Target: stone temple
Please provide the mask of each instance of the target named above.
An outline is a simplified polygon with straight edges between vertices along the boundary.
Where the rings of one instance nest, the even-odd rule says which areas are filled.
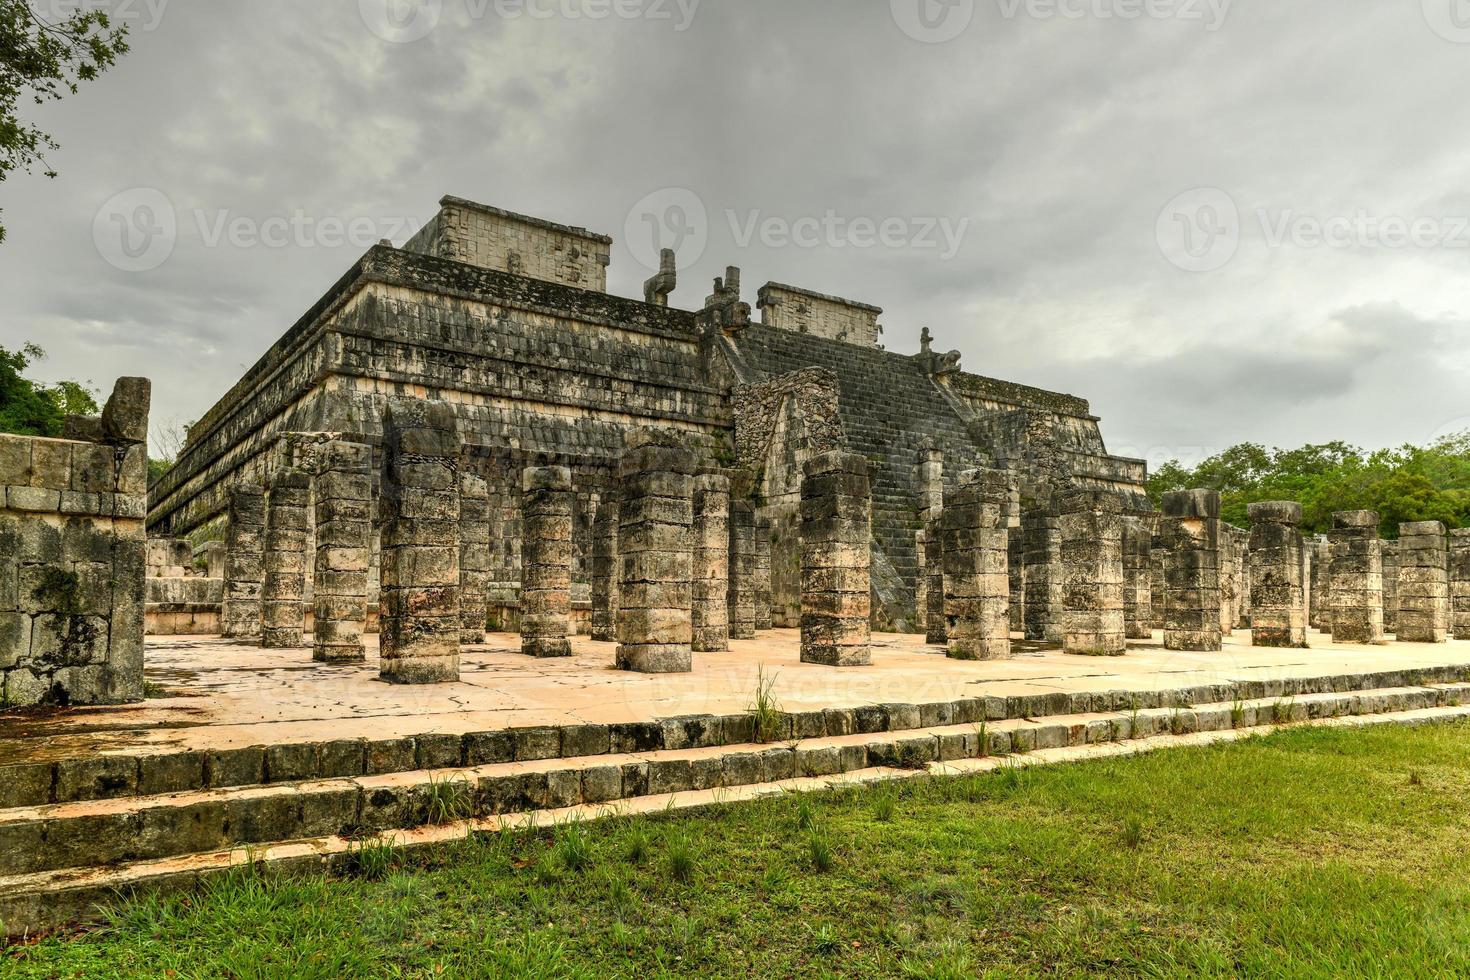
[[[1222,521],[1220,493],[1196,488],[1146,497],[1144,463],[1109,455],[1087,401],[961,371],[958,353],[885,351],[878,307],[773,282],[758,289],[754,313],[732,267],[695,310],[676,306],[677,256],[666,251],[641,300],[607,294],[608,237],[446,197],[438,216],[403,246],[373,247],[195,425],[175,467],[147,486],[148,380],[120,378],[99,418],[70,417],[60,440],[0,435],[0,930],[13,936],[92,918],[121,893],[187,886],[250,862],[293,871],[349,870],[370,841],[412,848],[517,827],[902,778],[989,771],[1017,752],[1043,762],[1228,740],[1285,724],[1417,723],[1470,717],[1470,533],[1431,521],[1400,524],[1385,542],[1379,513],[1339,511],[1326,539],[1306,540],[1297,501],[1250,501],[1248,530]]]
[[[612,240],[603,235],[446,196],[436,217],[401,248],[375,246],[322,296],[194,426],[176,467],[153,489],[148,522],[152,537],[191,538],[226,519],[229,488],[242,482],[266,487],[281,469],[310,467],[315,446],[328,437],[382,447],[384,406],[395,395],[441,401],[452,408],[464,446],[464,468],[489,484],[493,530],[490,580],[503,585],[520,581],[520,473],[530,466],[567,466],[574,480],[574,581],[588,583],[595,506],[612,488],[629,433],[653,427],[679,433],[706,461],[753,471],[759,523],[772,525],[774,624],[796,626],[799,615],[797,515],[803,462],[837,448],[863,456],[872,467],[874,624],[883,628],[913,628],[919,565],[916,540],[927,496],[956,487],[962,471],[1004,465],[1019,474],[1009,525],[1071,486],[1117,490],[1143,509],[1144,463],[1110,455],[1086,400],[962,371],[957,354],[929,350],[907,355],[882,349],[879,307],[773,282],[758,289],[754,317],[734,268],[694,310],[677,308],[673,262],[650,280],[642,301],[607,294],[606,275]]]

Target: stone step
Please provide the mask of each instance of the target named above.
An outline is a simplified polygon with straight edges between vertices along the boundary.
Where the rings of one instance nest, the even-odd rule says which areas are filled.
[[[357,835],[431,824],[439,817],[472,817],[607,803],[645,796],[767,783],[800,776],[823,776],[875,767],[918,768],[930,763],[1116,741],[1161,734],[1185,734],[1349,715],[1378,714],[1457,705],[1470,699],[1470,683],[1407,687],[1118,710],[916,727],[904,730],[659,751],[612,754],[316,780],[16,808],[0,811],[0,876],[169,857],[312,837]]]
[[[1035,734],[1022,737],[1022,753],[978,752],[981,734],[992,745],[990,725],[967,732],[957,725],[865,743],[878,745],[877,765],[820,775],[796,775],[735,787],[679,788],[606,803],[559,806],[539,806],[515,812],[444,820],[345,835],[336,833],[96,866],[0,875],[0,922],[8,939],[97,920],[101,907],[125,897],[153,891],[187,889],[218,875],[268,866],[275,873],[345,872],[352,868],[363,845],[390,845],[396,851],[455,842],[474,834],[530,827],[546,828],[573,820],[625,817],[724,804],[777,794],[821,790],[929,775],[954,776],[982,773],[1001,767],[1058,764],[1141,753],[1165,748],[1207,745],[1273,731],[1289,722],[1335,727],[1386,724],[1436,724],[1470,718],[1470,706],[1407,707],[1425,696],[1423,688],[1355,695],[1308,695],[1282,709],[1275,701],[1247,716],[1239,704],[1223,707],[1241,713],[1239,725],[1217,727],[1220,707],[1141,711],[1138,736],[1091,741],[1083,737],[1106,719],[1075,716],[1046,723],[1004,722],[994,727],[1014,743],[1018,730]],[[412,781],[399,777],[386,792],[397,795]],[[1378,713],[1349,714],[1349,708],[1386,708]],[[975,740],[974,752],[960,752],[967,734]],[[1185,711],[1197,727],[1188,729],[1179,721]]]
[[[0,764],[0,810],[197,791],[554,759],[744,744],[752,739],[753,723],[749,713],[692,715],[630,722],[433,733],[379,739],[278,737],[269,744],[214,746],[207,731],[191,744],[191,731],[182,729],[171,741],[181,747],[161,752],[136,747],[105,754],[76,755]],[[782,737],[805,739],[906,730],[949,724],[1122,710],[1134,705],[1145,708],[1431,685],[1470,681],[1470,664],[1239,682],[1138,691],[1110,690],[964,698],[951,701],[870,704],[790,713],[784,716]]]

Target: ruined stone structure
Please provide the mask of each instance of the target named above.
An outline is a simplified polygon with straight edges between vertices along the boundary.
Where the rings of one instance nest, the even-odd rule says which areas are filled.
[[[773,283],[760,291],[762,322],[753,322],[734,269],[697,309],[680,309],[676,270],[666,262],[643,298],[625,299],[605,293],[610,240],[604,235],[446,197],[436,218],[401,248],[374,246],[194,425],[176,466],[154,487],[148,525],[156,537],[188,537],[223,523],[231,486],[268,483],[285,463],[277,443],[290,433],[320,433],[371,445],[381,466],[384,406],[395,394],[440,403],[454,413],[465,447],[464,469],[490,484],[493,582],[514,585],[520,576],[519,477],[526,466],[562,465],[572,470],[578,528],[591,528],[590,501],[613,490],[626,433],[652,427],[675,431],[711,465],[737,464],[753,471],[756,516],[771,523],[772,605],[781,624],[794,627],[799,575],[798,504],[802,462],[819,452],[843,448],[870,461],[873,491],[875,624],[889,628],[912,625],[918,570],[914,523],[921,492],[915,462],[922,448],[935,452],[944,487],[954,489],[960,471],[983,465],[1013,469],[1024,501],[1042,500],[1039,488],[1097,487],[1142,500],[1144,464],[1109,455],[1085,400],[966,373],[954,355],[923,348],[910,356],[880,349],[877,307]],[[574,537],[574,572],[580,584],[590,581],[590,533]]]
[[[386,405],[383,421],[384,443],[381,473],[381,676],[391,683],[422,684],[455,681],[459,676],[459,647],[462,624],[460,596],[460,440],[452,412],[443,403],[395,398]]]
[[[1126,639],[1151,639],[1154,614],[1152,551],[1153,523],[1152,514],[1148,517],[1128,515],[1124,518],[1122,546],[1124,571],[1124,617]]]
[[[100,417],[68,419],[68,440],[0,435],[0,640],[0,706],[113,704],[143,699],[143,651],[146,554],[147,435],[151,390],[147,379],[120,378]]]
[[[1215,491],[1190,490],[1166,493],[1162,501],[1163,529],[1167,550],[1164,641],[1167,649],[1193,651],[1216,651],[1222,648],[1219,575],[1220,495]]]
[[[1470,529],[1457,529],[1449,531],[1448,552],[1448,574],[1451,597],[1451,628],[1455,639],[1470,639]]]
[[[866,460],[855,454],[832,450],[805,461],[800,504],[802,552],[801,613],[801,661],[837,667],[867,665],[871,659],[870,628],[871,606],[871,491]]]
[[[1119,656],[1126,651],[1122,501],[1115,494],[1104,491],[1078,491],[1067,495],[1061,502],[1060,521],[1064,652],[1091,656]]]
[[[1298,528],[1302,518],[1301,505],[1294,502],[1275,501],[1250,504],[1248,510],[1252,526],[1249,544],[1251,594],[1250,598],[1252,645],[1268,647],[1306,647],[1307,616],[1305,605],[1307,593],[1303,579],[1304,542]]]
[[[1445,526],[1436,520],[1400,524],[1398,546],[1399,570],[1397,595],[1398,605],[1396,638],[1401,641],[1437,643],[1444,642],[1449,638],[1451,623],[1447,540]]]
[[[727,611],[730,639],[750,639],[756,635],[758,594],[757,585],[757,531],[755,507],[750,498],[753,476],[748,470],[734,470],[731,475],[731,498],[729,504],[729,538]]]
[[[229,492],[228,535],[226,543],[225,576],[221,616],[222,632],[225,638],[250,640],[259,638],[261,629],[261,593],[264,574],[265,494],[261,487],[251,484],[239,484]]]
[[[316,476],[314,492],[316,552],[313,573],[313,602],[314,661],[329,663],[361,662],[365,656],[362,638],[367,626],[368,580],[372,547],[372,456],[370,446],[333,440],[323,448],[321,472]]]
[[[1311,628],[1331,634],[1332,609],[1330,571],[1332,555],[1332,545],[1323,539],[1314,539],[1307,543],[1312,555],[1310,567],[1309,624]]]
[[[1025,511],[1023,522],[1024,545],[1025,639],[1061,643],[1063,635],[1064,603],[1062,583],[1061,534],[1058,505],[1050,495]]]
[[[678,436],[658,429],[631,434],[618,474],[622,492],[618,548],[620,564],[617,667],[643,673],[675,673],[692,671],[693,474],[697,463],[695,452],[685,448]]]
[[[1397,633],[1399,601],[1398,585],[1400,566],[1400,541],[1396,539],[1381,541],[1381,555],[1383,582],[1383,609],[1384,629],[1386,633]]]
[[[926,605],[926,642],[934,644],[948,644],[948,629],[945,611],[946,584],[945,579],[943,508],[930,508],[928,521],[924,533],[926,587],[925,591]]]
[[[619,498],[615,491],[604,494],[600,499],[594,523],[591,565],[591,586],[592,616],[590,634],[592,639],[605,642],[615,642],[617,637],[617,618],[619,577],[618,558]]]
[[[490,528],[488,484],[483,479],[468,473],[462,473],[460,489],[460,574],[462,630],[460,641],[464,644],[482,644],[485,640],[487,620],[487,591],[490,581]]]
[[[563,657],[571,654],[569,642],[572,574],[572,483],[570,470],[565,467],[532,467],[525,470],[523,476],[523,493],[521,562],[521,644],[523,653],[536,657]]]
[[[1384,641],[1382,584],[1381,543],[1378,536],[1379,514],[1368,511],[1351,511],[1333,513],[1333,528],[1329,535],[1332,551],[1328,585],[1331,601],[1330,611],[1333,639],[1338,642],[1374,644]]]
[[[264,648],[286,649],[304,646],[304,603],[306,592],[307,550],[310,539],[308,516],[311,503],[311,478],[307,473],[294,469],[285,469],[277,472],[270,485],[267,498],[262,597],[262,619],[261,642]]]
[[[1009,535],[1004,523],[1004,510],[1009,497],[1009,477],[1004,471],[976,470],[962,474],[960,485],[945,503],[943,514],[944,607],[949,656],[956,659],[990,660],[1011,656],[1009,603],[1010,593],[1008,566]]]
[[[730,505],[730,478],[722,472],[705,471],[696,475],[693,486],[692,649],[696,652],[716,652],[728,650],[730,636],[728,608],[730,539],[729,513]]]

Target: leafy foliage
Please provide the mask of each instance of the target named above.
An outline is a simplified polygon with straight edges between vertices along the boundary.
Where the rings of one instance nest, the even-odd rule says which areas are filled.
[[[1470,435],[1469,431],[1442,439],[1428,447],[1407,446],[1369,452],[1342,442],[1303,446],[1295,450],[1267,449],[1257,444],[1240,444],[1208,459],[1191,471],[1172,460],[1152,474],[1147,489],[1156,502],[1165,491],[1193,488],[1216,489],[1222,494],[1222,516],[1232,524],[1248,525],[1247,504],[1265,500],[1294,500],[1303,504],[1303,531],[1316,534],[1330,529],[1332,512],[1346,510],[1373,510],[1380,514],[1382,534],[1395,537],[1400,522],[1440,520],[1450,527],[1470,526]]]
[[[23,100],[39,105],[76,93],[80,82],[93,80],[128,50],[126,25],[115,25],[106,12],[81,4],[64,19],[53,21],[33,7],[31,0],[0,0],[0,182],[16,169],[28,172],[38,163],[47,177],[57,176],[45,160],[45,153],[60,146],[49,134],[19,119],[19,106]],[[5,228],[0,223],[0,243],[5,240]]]
[[[64,417],[70,414],[95,415],[100,412],[95,391],[85,384],[73,381],[64,381],[48,386],[22,376],[30,364],[45,357],[44,350],[33,344],[27,344],[13,352],[0,345],[0,432],[33,436],[56,437],[61,435]]]

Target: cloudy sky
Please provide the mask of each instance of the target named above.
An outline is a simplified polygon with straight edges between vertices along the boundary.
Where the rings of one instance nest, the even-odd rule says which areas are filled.
[[[375,240],[403,241],[449,193],[613,234],[612,292],[636,296],[658,243],[679,246],[682,281],[672,303],[696,308],[726,264],[742,266],[747,298],[770,279],[881,304],[888,348],[910,353],[925,326],[972,371],[1089,397],[1114,453],[1190,460],[1245,439],[1282,446],[1339,438],[1382,447],[1470,427],[1470,98],[1470,3],[1460,0],[408,0],[105,0],[132,28],[132,53],[103,79],[33,117],[61,141],[55,180],[17,174],[0,186],[9,242],[0,248],[0,345],[36,341],[51,351],[40,376],[89,378],[105,390],[119,373],[153,377],[156,421],[194,420]],[[36,0],[62,12],[80,0]]]

